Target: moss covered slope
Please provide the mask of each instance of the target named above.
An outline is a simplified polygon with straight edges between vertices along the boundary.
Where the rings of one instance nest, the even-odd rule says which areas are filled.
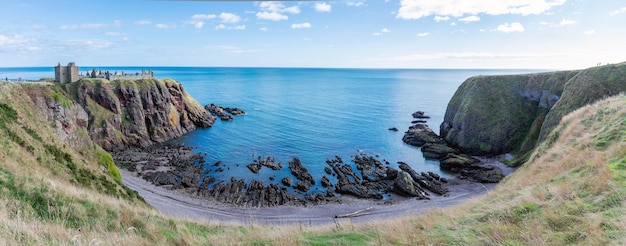
[[[478,76],[467,79],[458,89],[449,104],[441,128],[441,134],[449,143],[470,154],[479,155],[494,155],[513,151],[523,156],[535,147],[538,140],[543,140],[554,126],[559,122],[562,116],[576,109],[600,99],[613,95],[626,90],[626,63],[591,68],[579,71],[566,71],[519,75],[489,76]]]

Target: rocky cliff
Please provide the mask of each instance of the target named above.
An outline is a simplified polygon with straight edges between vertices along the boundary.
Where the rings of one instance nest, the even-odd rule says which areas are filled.
[[[515,152],[521,155],[528,153],[538,142],[543,140],[560,121],[563,116],[583,106],[603,98],[626,91],[626,63],[591,68],[583,70],[540,73],[519,75],[489,76],[478,76],[467,79],[458,89],[449,103],[440,130],[441,135],[448,143],[466,153],[477,155],[494,155],[509,152]]]
[[[46,109],[45,115],[57,125],[57,131],[62,138],[64,134],[70,135],[75,127],[82,127],[97,144],[108,150],[119,150],[129,146],[144,147],[180,136],[198,127],[210,127],[215,120],[196,100],[189,96],[180,83],[169,79],[160,80],[156,79],[151,79],[131,81],[127,80],[82,79],[77,82],[47,87],[33,87],[27,90],[33,101],[40,107]]]

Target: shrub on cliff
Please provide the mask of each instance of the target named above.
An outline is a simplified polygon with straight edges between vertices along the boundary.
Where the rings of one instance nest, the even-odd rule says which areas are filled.
[[[115,164],[113,159],[111,155],[99,146],[94,144],[95,148],[95,152],[98,159],[98,164],[99,164],[107,169],[110,175],[116,179],[120,184],[122,181],[121,175],[119,170]]]

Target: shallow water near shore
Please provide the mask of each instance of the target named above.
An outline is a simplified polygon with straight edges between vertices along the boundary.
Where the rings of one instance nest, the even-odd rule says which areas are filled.
[[[208,165],[212,177],[230,182],[231,177],[269,181],[270,177],[275,177],[274,183],[279,183],[282,177],[291,176],[287,162],[297,156],[318,182],[311,191],[323,191],[319,179],[325,174],[326,160],[339,156],[347,163],[355,156],[362,153],[373,156],[382,161],[388,161],[392,167],[397,167],[398,160],[407,163],[418,172],[432,171],[445,177],[450,175],[441,171],[437,160],[425,159],[419,149],[402,142],[403,132],[407,130],[413,120],[412,113],[419,110],[431,117],[427,124],[437,132],[442,121],[448,102],[460,84],[468,77],[477,75],[525,73],[535,71],[510,70],[393,69],[324,69],[302,68],[212,68],[190,67],[151,67],[156,78],[171,78],[181,82],[187,91],[203,105],[212,103],[223,106],[240,108],[246,111],[246,115],[238,116],[231,122],[223,122],[218,119],[212,128],[196,130],[170,142],[197,148],[197,152],[206,153],[206,161],[210,164],[221,161],[221,166]],[[51,67],[47,68],[0,68],[0,77],[21,77],[25,79],[36,79],[55,76]],[[258,174],[252,173],[246,166],[258,158],[270,156],[283,163],[283,169],[276,171],[264,167]],[[98,67],[98,69],[132,73],[141,71],[142,67]],[[91,70],[91,66],[82,66],[80,72],[84,73]],[[399,131],[388,131],[395,126]],[[337,182],[332,176],[331,183]],[[217,172],[218,167],[224,172]]]

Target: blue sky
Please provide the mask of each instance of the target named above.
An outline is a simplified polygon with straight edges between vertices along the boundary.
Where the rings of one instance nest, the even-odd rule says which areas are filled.
[[[333,67],[356,68],[517,68],[572,69],[626,61],[626,2],[613,0],[379,0],[317,1],[168,1],[128,0],[124,1],[4,0],[0,4],[0,67],[49,66],[74,61],[80,66],[199,66],[254,67]]]

